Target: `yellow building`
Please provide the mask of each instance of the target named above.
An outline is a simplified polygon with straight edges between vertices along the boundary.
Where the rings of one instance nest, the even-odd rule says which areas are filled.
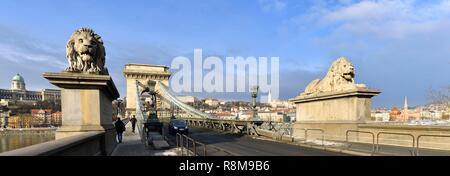
[[[8,127],[13,128],[31,128],[33,123],[33,116],[32,118],[31,114],[22,114],[20,115],[14,115],[9,117],[8,120]]]

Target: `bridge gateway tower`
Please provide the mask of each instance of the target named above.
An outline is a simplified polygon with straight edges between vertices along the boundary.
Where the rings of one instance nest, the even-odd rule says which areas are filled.
[[[127,84],[127,88],[126,115],[135,115],[136,105],[136,80],[142,83],[144,83],[150,80],[155,81],[159,81],[168,87],[169,85],[169,79],[171,75],[170,71],[168,66],[163,65],[143,64],[126,64],[123,70],[123,74],[126,80]],[[157,107],[164,108],[168,106],[163,103],[160,98],[157,98]],[[162,111],[157,113],[163,113]],[[162,114],[158,114],[158,116]]]

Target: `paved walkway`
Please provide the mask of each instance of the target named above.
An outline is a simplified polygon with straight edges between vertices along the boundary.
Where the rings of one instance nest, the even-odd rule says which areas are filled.
[[[378,150],[377,151],[373,153],[373,155],[378,156],[414,156],[415,154],[415,149],[411,147],[396,146],[388,145],[380,145]],[[368,154],[371,154],[373,149],[373,145],[371,144],[359,143],[351,143],[351,145],[348,145],[337,147],[334,146],[335,149],[347,150],[356,152],[360,152]],[[420,149],[419,156],[450,156],[450,151],[446,150],[424,149]]]
[[[327,141],[324,147],[320,145],[322,141],[313,141],[306,143],[297,143],[283,144],[272,139],[261,137],[238,137],[234,135],[223,134],[207,129],[198,129],[192,128],[189,136],[206,144],[207,156],[248,155],[254,156],[259,155],[263,156],[274,155],[311,155],[315,156],[324,155],[363,155],[368,156],[372,155],[379,156],[411,156],[413,151],[411,147],[388,146],[380,145],[380,149],[376,152],[372,154],[372,144],[351,143],[352,145],[345,144],[337,141]],[[180,151],[176,149],[175,135],[167,135],[166,137],[171,148],[164,150],[156,150],[148,148],[142,143],[138,132],[134,133],[131,132],[131,124],[128,122],[126,131],[123,137],[123,143],[118,144],[111,156],[174,156],[181,155]],[[420,149],[420,156],[450,156],[450,151],[424,149]],[[199,154],[202,155],[203,150],[203,146],[198,146]]]
[[[321,140],[314,140],[316,141],[311,141],[307,143],[302,142],[300,143],[297,142],[292,144],[319,149],[331,151],[336,152],[345,153],[353,155],[372,156],[411,156],[415,155],[415,151],[412,147],[408,147],[387,145],[379,145],[379,149],[373,152],[373,145],[365,143],[358,143],[350,142],[352,143],[347,143],[340,141],[325,141],[325,147],[321,145]],[[450,156],[450,151],[448,150],[423,149],[420,149],[419,156]],[[260,139],[273,140],[262,137],[256,137]]]
[[[115,149],[112,154],[112,156],[176,156],[177,154],[177,149],[173,148],[165,150],[157,150],[149,149],[142,143],[137,129],[136,128],[136,133],[133,133],[132,130],[131,123],[126,124],[126,130],[123,135],[123,139],[122,143],[119,143]]]

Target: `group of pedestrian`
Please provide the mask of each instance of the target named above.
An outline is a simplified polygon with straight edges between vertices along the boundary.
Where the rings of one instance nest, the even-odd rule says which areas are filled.
[[[125,125],[121,119],[119,117],[115,123],[114,123],[117,134],[117,139],[119,143],[122,143],[123,135],[123,133],[126,129]],[[133,116],[130,120],[130,121],[132,124],[132,132],[135,133],[135,128],[137,120],[134,115]]]

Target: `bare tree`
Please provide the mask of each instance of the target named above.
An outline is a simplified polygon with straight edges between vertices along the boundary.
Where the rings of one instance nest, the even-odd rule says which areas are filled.
[[[431,103],[435,104],[444,105],[450,108],[450,86],[449,86],[445,88],[440,90],[435,90],[431,88],[430,87],[429,95],[431,102]]]

